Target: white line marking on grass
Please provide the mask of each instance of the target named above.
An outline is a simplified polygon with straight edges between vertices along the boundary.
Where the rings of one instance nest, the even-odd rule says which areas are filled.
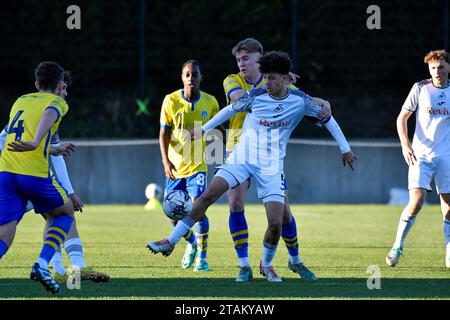
[[[313,283],[314,286],[359,286],[364,287],[365,285],[365,283],[359,282],[346,283],[332,282],[320,282],[316,283]]]

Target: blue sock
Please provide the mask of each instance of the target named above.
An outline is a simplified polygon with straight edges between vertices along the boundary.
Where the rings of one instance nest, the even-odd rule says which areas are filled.
[[[206,216],[204,219],[198,222],[195,226],[198,251],[198,258],[201,259],[206,259],[208,243],[209,224],[209,220]]]
[[[73,220],[73,218],[67,215],[61,215],[63,216],[54,217],[49,227],[47,235],[38,260],[39,265],[43,268],[47,268],[49,262],[53,256],[58,247],[62,245],[71,227]]]
[[[244,258],[248,257],[248,228],[244,213],[244,211],[236,212],[230,212],[229,221],[229,227],[232,238],[234,242],[234,246],[236,251],[239,258]]]
[[[297,257],[299,254],[299,248],[297,234],[296,222],[294,217],[292,217],[292,219],[290,223],[285,225],[282,225],[282,231],[281,235],[284,241],[290,257]]]
[[[196,242],[196,238],[192,230],[188,230],[190,231],[185,235],[184,234],[183,238],[190,243],[195,246],[197,245]]]
[[[4,256],[8,249],[7,243],[2,240],[0,240],[0,259]]]
[[[187,241],[192,245],[195,246],[197,245],[196,240],[195,234],[194,236],[192,229],[191,231],[191,228],[184,236],[183,234],[183,238]],[[176,227],[177,221],[170,220],[170,221],[174,228]]]

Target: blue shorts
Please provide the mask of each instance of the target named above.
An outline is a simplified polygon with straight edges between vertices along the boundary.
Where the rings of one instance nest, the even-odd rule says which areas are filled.
[[[206,172],[199,172],[191,176],[184,178],[180,178],[173,180],[169,178],[166,178],[165,191],[165,195],[175,190],[181,190],[185,191],[192,197],[199,197],[205,192],[207,184],[207,176]]]
[[[55,177],[45,178],[17,174],[6,172],[0,172],[0,226],[15,220],[19,223],[26,211],[27,200],[33,202],[35,213],[47,213],[61,206],[68,201],[68,197],[67,193]]]

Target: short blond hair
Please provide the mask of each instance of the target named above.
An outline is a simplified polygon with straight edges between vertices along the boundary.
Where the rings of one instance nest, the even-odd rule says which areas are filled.
[[[424,58],[424,62],[427,64],[428,64],[433,61],[437,61],[442,60],[446,61],[448,63],[450,62],[449,60],[449,56],[446,50],[440,49],[442,50],[434,50],[429,52]]]
[[[248,38],[239,42],[232,50],[232,55],[235,56],[238,51],[242,50],[246,50],[251,53],[257,52],[261,54],[265,53],[264,52],[262,44],[257,40],[253,38]]]

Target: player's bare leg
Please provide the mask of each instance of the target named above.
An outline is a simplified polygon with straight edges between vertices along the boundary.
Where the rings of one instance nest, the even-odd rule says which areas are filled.
[[[272,262],[274,257],[276,253],[277,246],[281,235],[281,229],[283,217],[284,203],[279,202],[275,201],[269,201],[265,203],[266,214],[268,222],[268,226],[264,237],[263,250],[263,254],[260,265],[260,273],[264,276],[271,282],[281,282],[283,281],[276,273],[273,267]]]
[[[1,259],[11,246],[15,236],[17,224],[17,220],[16,222],[15,220],[2,225],[0,225],[0,259]]]
[[[441,203],[441,210],[443,217],[443,229],[444,237],[446,252],[445,259],[445,263],[446,267],[450,269],[450,194],[442,194],[440,195]]]
[[[185,218],[179,221],[173,230],[169,238],[154,242],[148,242],[147,247],[153,254],[161,253],[165,256],[170,255],[174,249],[175,246],[187,231],[191,229],[194,224],[206,217],[206,210],[211,205],[222,195],[229,189],[229,186],[225,179],[215,176],[206,190],[193,204],[192,212]]]
[[[386,258],[386,262],[389,266],[394,267],[398,262],[403,252],[404,242],[407,236],[415,221],[416,217],[420,211],[424,203],[426,196],[426,190],[417,188],[415,189],[409,189],[409,201],[407,205],[404,209],[401,215],[397,230],[396,239],[394,243],[392,248]]]

